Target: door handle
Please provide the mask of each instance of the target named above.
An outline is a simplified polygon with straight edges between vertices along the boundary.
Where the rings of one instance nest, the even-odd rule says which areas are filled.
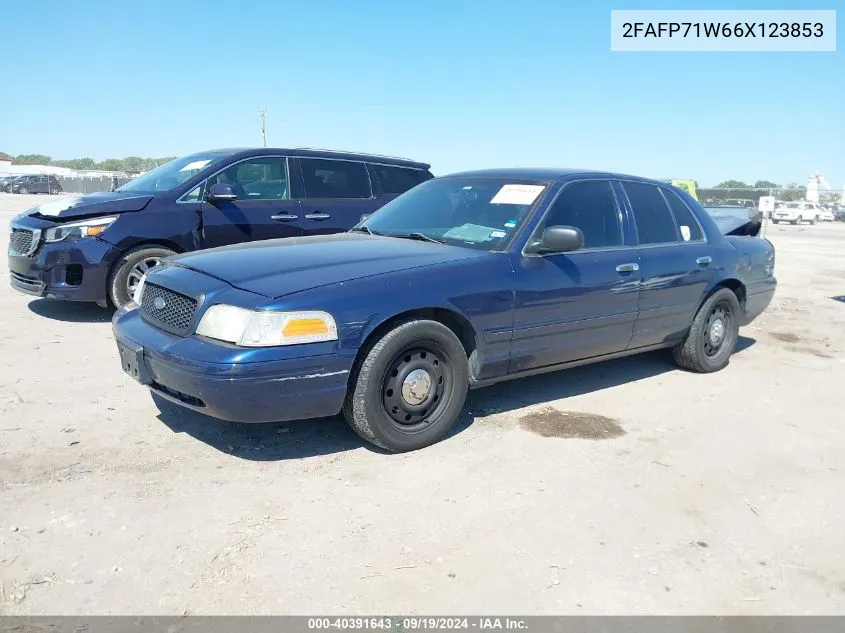
[[[289,221],[298,219],[299,215],[289,214],[280,214],[271,216],[271,219],[282,221]]]
[[[306,219],[317,220],[324,220],[330,218],[330,215],[322,212],[312,213],[304,215]]]
[[[639,270],[639,265],[636,263],[627,263],[625,264],[621,264],[616,267],[616,271],[620,273],[625,273],[634,272]]]
[[[712,261],[712,257],[708,256],[704,256],[696,258],[696,263],[700,265],[706,265],[711,263]]]

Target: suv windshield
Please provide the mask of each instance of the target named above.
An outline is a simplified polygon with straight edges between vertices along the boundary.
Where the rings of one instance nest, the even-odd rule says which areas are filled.
[[[179,186],[198,173],[216,164],[230,154],[224,153],[203,153],[180,158],[155,168],[133,179],[115,190],[120,192],[149,193],[167,192]]]
[[[531,211],[548,184],[518,178],[453,176],[434,179],[420,184],[390,202],[352,229],[390,236],[417,239],[431,238],[450,244],[484,250],[496,250],[503,247],[529,216]]]

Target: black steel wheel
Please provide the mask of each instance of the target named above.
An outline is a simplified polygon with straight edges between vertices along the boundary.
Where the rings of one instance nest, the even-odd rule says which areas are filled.
[[[742,308],[735,293],[730,288],[720,288],[706,299],[699,309],[683,342],[673,349],[674,358],[681,367],[701,373],[708,373],[720,370],[728,364],[738,339]]]
[[[454,332],[440,322],[426,320],[412,320],[398,325],[365,351],[363,360],[356,369],[344,407],[344,415],[351,426],[361,437],[382,448],[395,452],[415,450],[433,444],[453,427],[464,404],[468,387],[468,362],[465,349]]]

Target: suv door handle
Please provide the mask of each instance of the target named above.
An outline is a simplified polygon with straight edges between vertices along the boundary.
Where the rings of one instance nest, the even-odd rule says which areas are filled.
[[[625,264],[621,264],[616,267],[616,271],[620,273],[625,273],[634,272],[639,270],[639,265],[636,263],[627,263]]]
[[[280,214],[271,216],[271,219],[282,221],[289,221],[298,219],[299,215],[289,214]]]
[[[330,215],[322,212],[316,212],[314,213],[306,214],[305,217],[306,219],[319,220],[324,220],[330,218]]]
[[[708,256],[704,256],[696,258],[696,263],[700,265],[706,265],[711,263],[712,261],[712,257]]]

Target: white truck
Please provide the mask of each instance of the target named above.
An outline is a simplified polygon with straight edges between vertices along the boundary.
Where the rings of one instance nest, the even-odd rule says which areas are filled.
[[[807,222],[812,225],[819,221],[822,212],[820,207],[816,202],[802,201],[796,202],[788,202],[781,206],[776,204],[774,210],[771,215],[771,219],[774,224],[785,222],[795,225],[803,222]]]

